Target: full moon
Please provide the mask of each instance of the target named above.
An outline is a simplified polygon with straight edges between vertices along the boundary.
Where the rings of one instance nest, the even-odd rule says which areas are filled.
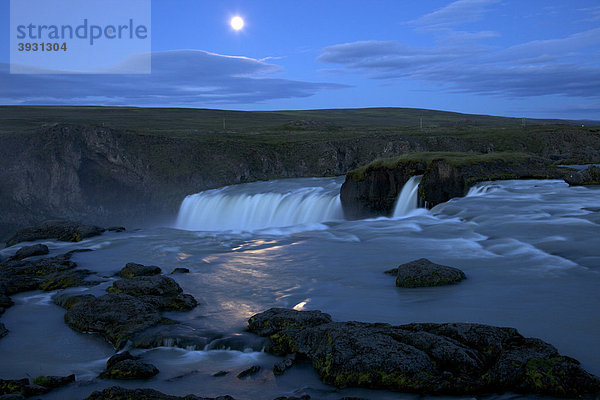
[[[231,19],[230,24],[233,29],[237,31],[241,30],[244,26],[244,21],[241,17],[237,16],[236,16]]]

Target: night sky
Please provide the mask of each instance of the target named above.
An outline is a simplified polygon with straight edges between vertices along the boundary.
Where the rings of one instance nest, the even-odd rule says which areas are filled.
[[[255,110],[378,107],[410,107],[520,117],[546,117],[600,120],[600,3],[596,0],[556,1],[539,0],[379,1],[332,0],[322,1],[260,0],[246,1],[152,0],[152,73],[148,75],[9,75],[9,39],[6,33],[0,43],[0,104],[78,104],[216,108]],[[3,0],[0,10],[1,25],[9,27],[9,4]],[[233,30],[228,21],[235,16],[243,17],[246,26],[239,31]]]

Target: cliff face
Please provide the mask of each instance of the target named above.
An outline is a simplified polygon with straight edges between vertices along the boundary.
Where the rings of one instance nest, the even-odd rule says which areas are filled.
[[[479,182],[503,179],[550,178],[564,178],[565,173],[559,169],[549,166],[550,160],[521,153],[494,153],[484,154],[462,153],[448,153],[436,155],[435,153],[423,153],[406,157],[374,163],[358,170],[349,172],[341,189],[341,200],[345,215],[350,218],[361,218],[380,215],[388,216],[392,213],[395,202],[405,183],[414,175],[423,175],[419,187],[419,197],[430,208],[453,198],[466,195],[470,187]]]
[[[103,225],[143,225],[174,217],[183,198],[189,194],[226,185],[276,178],[340,175],[375,158],[408,152],[421,148],[420,142],[399,137],[390,138],[382,137],[372,138],[368,141],[357,139],[280,143],[273,144],[238,140],[179,138],[116,131],[109,128],[57,124],[26,133],[3,134],[0,138],[0,205],[3,211],[0,215],[0,239],[18,228],[48,219],[62,218]]]

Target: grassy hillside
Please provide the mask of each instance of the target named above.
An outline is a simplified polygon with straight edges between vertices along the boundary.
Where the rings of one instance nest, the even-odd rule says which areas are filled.
[[[205,136],[221,138],[225,134],[251,141],[273,142],[306,139],[312,140],[351,137],[368,133],[386,134],[400,132],[411,135],[467,135],[487,133],[522,133],[534,130],[580,125],[577,121],[529,119],[499,117],[417,109],[394,108],[346,109],[296,111],[253,112],[199,109],[106,107],[4,106],[0,106],[0,133],[32,131],[44,124],[63,123],[100,126],[140,133],[173,137]]]

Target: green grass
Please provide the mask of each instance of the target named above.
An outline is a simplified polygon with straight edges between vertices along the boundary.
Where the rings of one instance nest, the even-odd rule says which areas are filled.
[[[348,172],[347,176],[357,181],[362,181],[366,177],[367,171],[380,168],[394,169],[403,163],[423,163],[427,165],[434,160],[443,159],[453,166],[472,165],[482,162],[505,161],[505,162],[518,163],[526,159],[531,158],[531,155],[519,152],[499,152],[482,154],[469,152],[419,152],[415,153],[408,153],[397,157],[377,159],[370,163],[357,169]]]

